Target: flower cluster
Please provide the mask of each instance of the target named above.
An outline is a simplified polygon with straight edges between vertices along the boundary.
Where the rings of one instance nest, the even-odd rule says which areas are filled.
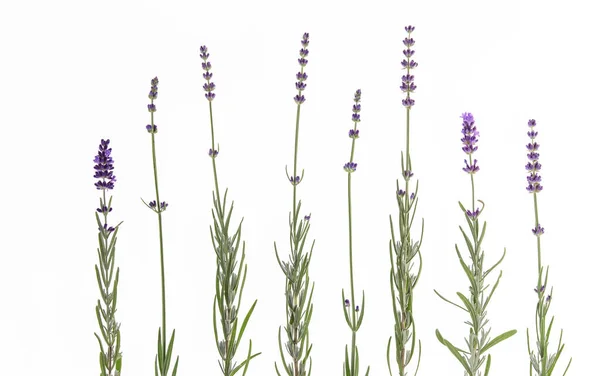
[[[216,158],[219,152],[218,150],[213,150],[212,148],[210,149],[209,150],[208,155],[213,158]]]
[[[94,184],[98,190],[110,190],[114,188],[114,183],[116,182],[116,178],[113,173],[114,167],[114,162],[111,156],[112,148],[108,147],[110,140],[104,140],[102,139],[100,144],[98,153],[94,159],[94,169],[95,171],[94,178],[99,180]]]
[[[463,144],[462,150],[468,155],[470,156],[479,148],[475,145],[478,141],[479,132],[474,124],[474,116],[470,113],[463,113],[461,116],[463,120],[463,126],[462,130],[463,138],[460,140]],[[470,174],[474,174],[479,170],[479,166],[477,166],[477,159],[474,160],[471,165],[466,159],[464,161],[466,166],[462,170]]]
[[[301,180],[300,176],[291,176],[290,175],[289,180],[292,185],[297,185],[299,184]]]
[[[527,177],[528,186],[526,188],[528,192],[532,193],[536,193],[542,191],[543,187],[540,183],[541,183],[541,177],[538,173],[541,169],[541,165],[538,160],[539,160],[539,152],[538,154],[539,144],[535,140],[538,133],[532,129],[536,126],[536,121],[533,119],[529,120],[528,125],[530,127],[530,131],[528,131],[528,135],[532,141],[526,145],[528,152],[527,156],[529,160],[525,167],[529,174]]]
[[[160,203],[160,210],[161,212],[167,209],[168,203],[163,201],[163,202]],[[157,201],[153,200],[148,203],[148,204],[151,209],[156,210],[156,202]]]
[[[352,109],[352,120],[354,123],[354,128],[349,130],[349,137],[353,139],[353,146],[355,141],[359,136],[359,130],[357,129],[358,123],[361,121],[360,116],[361,106],[360,102],[362,93],[360,88],[355,93],[354,98],[354,102]],[[351,161],[344,164],[344,170],[349,173],[356,171],[357,163]]]
[[[400,87],[401,90],[406,93],[406,98],[401,101],[404,107],[411,108],[416,102],[410,97],[410,93],[414,92],[416,86],[414,83],[414,75],[410,75],[410,70],[415,68],[419,65],[417,62],[411,59],[415,52],[412,48],[415,42],[411,35],[415,28],[416,27],[410,25],[405,27],[405,31],[408,32],[408,36],[403,41],[406,48],[403,52],[405,59],[401,62],[403,69],[407,69],[406,75],[402,75],[402,84]]]
[[[298,60],[298,62],[301,67],[301,71],[296,74],[297,81],[295,85],[298,93],[294,98],[295,103],[299,105],[305,102],[305,98],[302,92],[306,87],[306,83],[307,75],[304,71],[304,68],[308,62],[306,58],[309,52],[307,48],[309,44],[309,33],[304,33],[302,41],[301,40],[302,47],[299,52],[301,57]]]
[[[202,69],[206,72],[202,74],[204,78],[207,82],[203,85],[204,90],[206,91],[205,96],[210,103],[215,97],[214,91],[215,87],[214,83],[210,81],[212,77],[210,70],[212,68],[211,63],[207,60],[210,55],[207,51],[207,46],[200,46],[200,56],[203,60]]]
[[[159,82],[157,77],[156,77],[151,80],[151,89],[148,96],[151,101],[151,103],[147,105],[148,111],[152,113],[156,111],[156,107],[153,102],[157,97],[157,88],[158,82]]]

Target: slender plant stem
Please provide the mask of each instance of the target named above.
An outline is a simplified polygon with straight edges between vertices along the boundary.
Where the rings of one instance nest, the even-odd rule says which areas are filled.
[[[158,177],[156,157],[155,134],[154,132],[151,133],[152,147],[153,169],[155,186],[157,211],[158,215],[159,235],[160,253],[161,275],[162,310],[162,343],[163,349],[166,349],[166,329],[166,298],[165,277],[164,254],[162,223],[162,214],[160,208],[160,203],[158,183]],[[154,128],[154,113],[151,111],[151,124],[153,130]],[[154,103],[152,99],[150,103]]]

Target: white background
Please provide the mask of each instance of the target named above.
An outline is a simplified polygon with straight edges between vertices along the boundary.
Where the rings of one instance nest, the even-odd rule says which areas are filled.
[[[436,298],[434,287],[449,296],[467,289],[467,281],[457,261],[453,244],[465,251],[457,225],[465,225],[457,200],[469,201],[469,177],[461,170],[464,156],[460,148],[461,112],[472,111],[481,134],[477,157],[482,169],[476,176],[477,197],[485,201],[488,226],[484,247],[490,264],[507,248],[503,278],[488,311],[493,335],[515,328],[517,335],[493,349],[492,375],[528,375],[525,329],[534,326],[536,263],[532,197],[525,191],[527,119],[537,118],[544,190],[539,197],[544,264],[551,264],[550,284],[555,287],[552,313],[557,316],[552,343],[555,347],[559,327],[564,329],[566,346],[558,375],[571,355],[574,359],[570,375],[594,374],[597,323],[596,269],[599,258],[595,235],[598,230],[597,167],[599,60],[596,48],[600,27],[587,2],[469,2],[362,2],[102,1],[14,1],[0,6],[1,209],[0,316],[2,375],[98,375],[95,306],[98,293],[93,269],[96,261],[97,232],[94,218],[99,192],[93,187],[93,160],[100,138],[111,138],[117,178],[111,222],[122,221],[116,258],[121,271],[117,319],[122,322],[123,375],[152,375],[161,310],[157,219],[139,200],[153,198],[150,138],[145,129],[150,78],[160,77],[156,119],[161,197],[171,204],[164,216],[168,299],[168,328],[178,329],[174,352],[181,356],[179,375],[220,375],[212,331],[215,258],[209,235],[212,184],[208,108],[202,89],[199,45],[208,45],[216,86],[214,108],[220,181],[235,201],[234,219],[243,218],[249,270],[242,310],[246,311],[253,299],[259,300],[245,336],[262,355],[250,364],[249,375],[274,375],[273,361],[278,360],[277,330],[284,322],[284,279],[273,254],[273,240],[287,250],[287,221],[292,192],[283,169],[293,158],[295,76],[302,33],[310,31],[307,100],[302,107],[299,166],[307,172],[298,192],[306,213],[312,213],[310,238],[317,239],[310,274],[316,284],[312,328],[314,375],[339,374],[350,333],[343,318],[339,292],[348,287],[346,177],[342,167],[349,157],[352,97],[357,87],[363,90],[363,112],[356,152],[358,171],[353,175],[356,287],[367,294],[365,321],[358,338],[363,374],[369,364],[373,375],[386,375],[385,347],[393,328],[388,279],[388,215],[396,213],[394,195],[404,141],[404,113],[400,83],[404,25],[414,24],[416,103],[411,115],[413,168],[421,187],[417,218],[425,217],[424,271],[415,294],[414,312],[423,349],[420,375],[463,375],[459,364],[433,335],[437,327],[456,344],[463,344],[466,314]]]

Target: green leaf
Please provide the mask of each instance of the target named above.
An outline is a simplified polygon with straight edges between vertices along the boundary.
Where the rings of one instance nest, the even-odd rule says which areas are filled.
[[[387,363],[388,367],[389,375],[392,376],[391,366],[390,359],[390,353],[391,343],[392,337],[390,336],[388,341],[387,348],[387,353],[386,351],[387,357]]]
[[[247,324],[252,314],[257,303],[257,301],[256,299],[250,309],[246,315],[244,319],[237,338],[236,342],[239,344],[241,340],[243,334],[245,330]]]
[[[484,376],[488,376],[491,365],[491,355],[488,354]]]
[[[434,292],[443,300],[465,311],[466,312],[470,312],[467,309],[449,300],[444,297],[434,289]]]
[[[517,330],[510,330],[496,337],[485,345],[480,351],[481,354],[488,350],[492,347],[506,339],[507,339],[517,333]]]
[[[458,350],[448,341],[443,338],[440,332],[436,328],[436,336],[439,341],[449,349],[449,350],[463,366],[465,370],[468,374],[469,376],[473,376],[473,375],[466,361],[460,354]]]
[[[175,328],[172,333],[171,339],[170,339],[166,355],[165,364],[165,371],[169,369],[170,365],[171,355],[172,357],[172,352],[175,336]]]
[[[176,376],[178,368],[179,358],[179,356],[177,356],[175,364],[173,369],[172,376]]]

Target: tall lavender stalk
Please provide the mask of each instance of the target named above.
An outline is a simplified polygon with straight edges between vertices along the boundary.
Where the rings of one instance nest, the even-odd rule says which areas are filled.
[[[489,336],[491,329],[485,329],[488,322],[486,309],[503,273],[501,271],[490,293],[486,294],[488,287],[485,278],[500,264],[506,253],[506,248],[499,261],[485,271],[483,264],[484,253],[481,247],[487,223],[480,228],[479,218],[484,208],[484,203],[480,199],[481,208],[475,206],[475,194],[474,175],[480,169],[477,163],[477,159],[473,159],[473,154],[478,148],[477,144],[479,135],[472,113],[465,113],[461,116],[463,120],[462,139],[463,145],[462,149],[468,156],[469,160],[465,160],[465,166],[463,170],[470,176],[471,184],[471,202],[470,209],[466,209],[460,201],[459,205],[465,216],[470,232],[471,237],[459,226],[468,248],[471,263],[468,265],[464,260],[456,244],[455,247],[462,268],[469,280],[469,297],[457,291],[457,294],[463,305],[457,304],[447,299],[434,290],[437,295],[445,301],[468,313],[470,318],[466,323],[469,327],[469,334],[465,339],[467,346],[466,350],[457,347],[443,337],[439,330],[435,330],[438,340],[445,345],[461,364],[465,371],[465,375],[478,376],[482,374],[480,368],[486,362],[484,376],[489,374],[491,363],[491,354],[485,355],[487,351],[500,342],[514,335],[517,330],[510,330],[492,339]]]
[[[349,132],[349,136],[352,140],[352,145],[349,162],[344,165],[344,169],[347,173],[348,179],[348,203],[349,237],[349,257],[350,279],[350,288],[351,290],[350,299],[347,299],[344,291],[342,288],[342,299],[343,309],[346,321],[352,333],[351,351],[349,356],[347,344],[345,350],[345,357],[343,365],[343,374],[346,376],[359,376],[359,356],[356,335],[362,323],[365,311],[365,296],[363,290],[361,306],[356,305],[354,282],[353,255],[352,228],[351,183],[351,174],[356,171],[357,165],[354,161],[355,142],[359,135],[359,131],[357,127],[360,120],[361,102],[361,90],[359,89],[355,92],[352,119],[354,126]],[[368,376],[370,369],[370,365],[365,373]]]
[[[250,339],[247,358],[238,365],[234,358],[247,324],[257,303],[255,300],[238,330],[238,314],[247,273],[247,266],[244,262],[245,258],[245,242],[242,242],[241,256],[239,256],[241,237],[241,221],[233,235],[230,235],[229,228],[233,207],[233,202],[227,207],[227,189],[221,201],[217,174],[216,161],[219,151],[215,145],[212,103],[215,97],[215,85],[212,81],[211,64],[208,60],[209,54],[205,45],[199,48],[202,61],[203,76],[206,82],[203,86],[209,106],[211,133],[211,147],[208,153],[212,161],[213,173],[215,189],[213,193],[213,199],[214,209],[212,210],[213,224],[210,229],[212,242],[216,255],[216,292],[213,304],[213,326],[216,344],[220,356],[219,365],[224,376],[232,376],[243,367],[243,375],[245,375],[251,359],[259,355],[260,353],[252,354],[252,343]],[[217,325],[217,307],[219,312],[221,325],[221,336],[219,336]]]
[[[167,376],[169,372],[175,335],[175,329],[173,329],[168,346],[166,340],[167,327],[166,324],[166,297],[165,274],[164,251],[163,240],[162,213],[167,209],[168,203],[160,201],[158,179],[156,151],[155,136],[157,132],[157,126],[154,122],[154,115],[156,108],[154,101],[157,97],[157,91],[158,79],[156,76],[151,82],[151,88],[149,94],[150,103],[147,107],[150,114],[150,123],[146,127],[147,132],[151,135],[153,169],[155,192],[155,199],[147,203],[142,200],[147,207],[157,214],[158,218],[161,276],[162,317],[162,325],[158,330],[157,353],[155,357],[155,375]],[[177,372],[179,357],[178,355],[171,375],[175,376]]]
[[[551,289],[549,294],[546,295],[546,287],[548,284],[548,267],[546,267],[545,277],[541,259],[541,235],[544,234],[544,228],[540,225],[538,213],[538,205],[537,194],[542,191],[541,176],[539,173],[541,166],[539,162],[539,145],[535,140],[539,133],[533,129],[536,125],[536,121],[532,119],[527,123],[530,129],[527,134],[531,141],[526,146],[528,152],[527,155],[529,161],[525,167],[528,173],[527,180],[528,184],[526,188],[528,192],[532,193],[534,203],[535,225],[531,232],[536,236],[537,244],[537,255],[538,263],[537,267],[538,275],[536,288],[534,290],[537,296],[536,313],[536,342],[537,352],[531,350],[529,335],[529,328],[527,332],[528,352],[530,356],[530,376],[533,368],[538,376],[550,376],[554,370],[561,354],[564,348],[562,341],[562,329],[559,339],[558,347],[555,353],[551,354],[549,350],[549,339],[554,320],[553,316],[548,326],[546,325],[547,314],[549,310],[553,294]],[[570,366],[572,359],[571,357],[563,375],[566,374]]]
[[[102,339],[97,333],[93,333],[98,341],[100,349],[99,359],[101,376],[117,376],[121,375],[122,356],[120,349],[121,340],[120,325],[115,318],[117,299],[117,290],[119,279],[119,267],[114,271],[117,235],[120,223],[114,227],[108,225],[108,216],[112,209],[112,195],[107,203],[106,190],[113,190],[116,179],[113,173],[114,167],[114,162],[111,154],[113,149],[108,147],[111,140],[101,140],[98,153],[94,159],[94,178],[99,180],[95,183],[96,188],[102,191],[99,208],[96,209],[95,215],[99,231],[98,236],[99,248],[97,248],[98,262],[95,266],[95,271],[101,298],[97,300],[96,313]]]
[[[299,220],[299,215],[301,203],[297,198],[297,188],[304,176],[304,169],[301,177],[297,173],[298,146],[300,115],[300,108],[305,99],[303,92],[306,87],[307,74],[303,70],[309,60],[305,59],[308,54],[309,34],[305,33],[301,42],[302,46],[299,60],[300,70],[297,74],[296,88],[298,92],[294,99],[297,105],[296,118],[293,175],[289,176],[286,169],[286,173],[293,189],[293,200],[292,211],[289,216],[289,222],[290,232],[289,236],[291,251],[288,262],[280,260],[276,244],[274,244],[277,260],[286,278],[285,288],[286,304],[286,324],[285,329],[287,336],[285,347],[291,359],[288,365],[283,350],[280,326],[278,340],[281,359],[285,372],[290,376],[307,376],[306,362],[310,359],[308,374],[310,376],[312,369],[312,359],[310,355],[312,347],[309,340],[309,325],[313,310],[312,299],[314,288],[314,282],[310,288],[310,295],[306,295],[310,282],[308,271],[314,245],[314,239],[309,253],[304,251],[304,246],[310,226],[310,214],[305,216],[303,220]],[[275,366],[277,374],[281,376],[276,361]]]
[[[413,175],[412,164],[410,153],[410,112],[415,102],[410,95],[416,88],[411,70],[419,65],[411,58],[415,52],[412,48],[415,42],[411,35],[414,30],[414,26],[406,26],[405,29],[408,35],[403,41],[406,48],[403,52],[405,56],[401,66],[406,70],[406,75],[403,75],[401,89],[407,96],[401,101],[406,110],[406,160],[401,153],[402,176],[405,183],[402,190],[397,179],[396,196],[399,212],[398,220],[399,228],[399,239],[396,240],[393,221],[390,214],[391,239],[389,245],[391,267],[390,276],[390,285],[392,298],[394,318],[394,331],[395,359],[398,366],[399,375],[403,376],[407,375],[406,368],[412,359],[415,351],[416,335],[412,306],[413,300],[413,291],[421,274],[422,260],[420,249],[423,237],[424,223],[422,219],[421,233],[418,241],[412,241],[411,230],[418,202],[418,180],[414,192],[410,193],[410,180]],[[392,375],[390,352],[392,337],[389,338],[387,349],[387,363],[390,376]],[[413,273],[414,259],[417,255],[419,259],[417,274]],[[419,341],[418,359],[415,374],[418,372],[421,354],[421,342]]]

